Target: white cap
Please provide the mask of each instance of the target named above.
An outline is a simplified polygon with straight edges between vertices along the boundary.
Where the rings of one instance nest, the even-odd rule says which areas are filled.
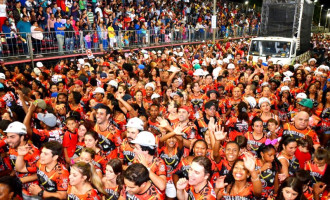
[[[196,59],[192,61],[192,65],[199,64],[199,60],[197,59]]]
[[[318,75],[322,75],[324,73],[317,71],[316,71],[313,73],[317,76]]]
[[[147,87],[151,87],[153,90],[154,92],[155,88],[155,85],[152,83],[147,83],[145,86],[145,90]]]
[[[149,55],[148,54],[144,54],[144,59],[148,59],[149,57]]]
[[[309,67],[305,67],[305,71],[306,70],[309,72],[311,72],[311,68]]]
[[[178,55],[179,57],[183,57],[184,53],[183,52],[179,52]]]
[[[84,64],[85,63],[84,59],[78,59],[78,63],[80,64]]]
[[[36,75],[39,76],[41,72],[42,71],[38,68],[36,66],[33,70]]]
[[[0,73],[0,79],[4,79],[5,81],[6,77],[4,73]]]
[[[283,73],[284,76],[288,76],[289,77],[293,76],[293,73],[291,71],[287,71]]]
[[[232,63],[230,63],[227,68],[228,69],[235,69],[235,65]]]
[[[22,123],[17,121],[10,123],[7,128],[4,132],[9,133],[25,134],[27,134],[27,130],[26,126]]]
[[[294,66],[294,70],[295,70],[299,67],[303,65],[300,64],[295,64]]]
[[[154,54],[156,54],[156,51],[153,50],[151,53]]]
[[[277,65],[283,66],[283,64],[280,60],[279,62],[278,60]]]
[[[151,132],[147,131],[143,131],[139,133],[135,139],[131,141],[131,143],[136,144],[138,144],[142,146],[146,146],[148,147],[155,148],[156,146],[156,142],[155,137]]]
[[[317,68],[320,69],[322,69],[328,71],[329,71],[329,67],[325,65],[321,65]]]
[[[283,78],[283,82],[287,81],[291,81],[290,77],[286,76]]]
[[[157,53],[160,54],[162,53],[161,50],[158,50]]]
[[[202,69],[199,69],[195,70],[196,71],[192,74],[195,76],[204,76],[204,71]]]
[[[214,59],[212,59],[210,63],[212,65],[216,65],[217,63],[218,62]]]
[[[207,66],[206,61],[203,61],[202,64],[202,66]]]
[[[99,93],[104,94],[105,92],[103,88],[99,87],[98,87],[94,90],[93,94]]]
[[[306,99],[307,97],[308,96],[304,93],[299,93],[296,95],[296,99],[299,99],[297,98],[302,99]]]
[[[223,63],[227,63],[228,64],[229,63],[229,59],[228,58],[224,58],[226,59],[223,59]]]
[[[116,88],[118,88],[118,84],[117,81],[113,80],[112,80],[107,83],[107,84]]]
[[[155,99],[160,97],[160,95],[156,93],[153,93],[151,97],[151,99]]]
[[[213,69],[212,74],[215,80],[219,75],[220,70],[221,72],[221,67],[215,67],[217,68]]]
[[[40,68],[44,66],[41,62],[37,62],[36,65],[39,69]]]
[[[254,97],[250,96],[249,97],[245,97],[245,99],[249,104],[251,108],[255,108],[257,104],[256,99]]]
[[[228,61],[230,59],[233,59],[233,57],[230,53],[227,57]]]
[[[270,100],[266,97],[261,97],[259,100],[259,107],[261,107],[261,104],[266,102],[270,104],[271,104]]]
[[[142,49],[141,52],[143,54],[147,54],[149,52],[144,49]]]
[[[167,71],[172,72],[180,71],[180,69],[172,65],[171,65],[169,70]]]
[[[209,72],[207,71],[203,71],[203,76],[205,76],[209,74]]]
[[[286,91],[290,91],[290,88],[288,86],[284,86],[282,87],[281,88],[281,92]]]
[[[270,84],[267,82],[263,82],[261,85],[261,87],[268,85]]]
[[[311,64],[309,63],[313,61],[316,62],[318,61],[314,58],[310,58],[312,59],[309,59],[308,63]]]
[[[139,130],[143,130],[144,129],[143,127],[144,123],[143,122],[140,118],[136,117],[129,119],[126,125],[124,125],[128,128],[135,128]]]
[[[217,64],[219,65],[223,65],[223,61],[221,60],[217,60]]]
[[[178,54],[175,50],[173,53],[174,55],[178,55]]]

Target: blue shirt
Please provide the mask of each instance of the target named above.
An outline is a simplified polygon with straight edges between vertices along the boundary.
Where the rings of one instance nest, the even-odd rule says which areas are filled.
[[[56,34],[59,34],[64,36],[64,30],[58,30],[58,28],[60,28],[64,27],[64,24],[63,24],[59,22],[55,22],[54,25],[54,27]]]
[[[24,38],[26,38],[26,33],[31,33],[31,23],[29,22],[25,22],[21,20],[17,23],[17,27],[22,34],[20,35]]]
[[[6,34],[5,37],[7,38],[11,37],[11,33],[10,35],[11,31],[10,27],[6,26],[8,25],[3,24],[2,27],[3,34],[4,33],[8,33],[10,34]]]

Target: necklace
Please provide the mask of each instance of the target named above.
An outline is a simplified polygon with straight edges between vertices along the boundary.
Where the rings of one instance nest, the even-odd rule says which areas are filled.
[[[244,186],[244,187],[241,188],[238,192],[235,192],[236,194],[237,195],[243,191],[248,185],[247,182]],[[234,189],[237,191],[237,187]]]

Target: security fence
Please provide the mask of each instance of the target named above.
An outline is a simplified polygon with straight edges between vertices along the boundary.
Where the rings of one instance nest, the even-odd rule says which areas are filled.
[[[71,55],[85,53],[87,49],[91,49],[94,52],[100,52],[107,51],[110,49],[125,49],[137,47],[158,46],[168,44],[198,42],[212,40],[214,31],[215,33],[215,38],[220,39],[230,37],[237,37],[254,36],[258,34],[258,26],[249,26],[244,27],[236,26],[233,27],[223,27],[215,29],[200,27],[184,27],[176,29],[153,29],[127,30],[115,31],[114,34],[109,34],[108,30],[93,30],[75,31],[71,32],[67,31],[57,32],[43,32],[21,33],[1,34],[0,55],[0,59],[6,61],[11,60],[34,59],[47,56]]]

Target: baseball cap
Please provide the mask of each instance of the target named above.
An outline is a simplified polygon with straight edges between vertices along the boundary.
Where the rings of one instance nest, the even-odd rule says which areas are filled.
[[[139,130],[143,130],[143,124],[144,124],[142,120],[140,118],[136,117],[129,119],[126,125],[124,125],[128,128],[137,128]]]
[[[42,63],[43,62],[37,62],[36,65],[39,69],[40,68],[44,66]]]
[[[271,104],[270,100],[268,98],[264,97],[263,97],[259,99],[259,107],[261,107],[261,104],[266,102],[270,104]]]
[[[211,93],[215,93],[217,96],[218,98],[220,96],[219,92],[215,90],[209,90],[207,93],[207,95],[209,98]]]
[[[299,103],[301,105],[308,108],[313,108],[313,101],[311,99],[305,98],[306,99],[302,99]]]
[[[34,101],[34,104],[38,107],[42,109],[46,109],[46,104],[44,100],[42,99],[38,99]]]
[[[152,83],[147,83],[145,86],[145,90],[147,87],[151,87],[153,90],[154,91],[156,89],[154,84]]]
[[[177,92],[170,93],[172,94],[170,95],[172,98],[176,95],[181,96],[179,97],[183,97],[183,94],[181,92],[177,91]]]
[[[81,86],[83,86],[83,82],[81,80],[77,80],[73,83]]]
[[[257,104],[256,99],[254,97],[248,96],[250,97],[245,97],[245,99],[249,104],[251,108],[255,108]]]
[[[0,79],[6,79],[6,77],[4,73],[0,73]]]
[[[291,71],[287,71],[283,73],[284,76],[289,77],[293,76],[293,73]]]
[[[124,102],[125,101],[129,101],[128,100],[132,99],[132,96],[128,94],[125,94],[123,97]]]
[[[286,91],[290,91],[290,88],[288,86],[284,86],[282,87],[281,88],[281,92]]]
[[[118,83],[114,80],[112,80],[108,82],[108,85],[113,86],[113,87],[118,88]]]
[[[296,99],[301,98],[302,99],[306,99],[307,97],[308,96],[304,93],[298,93],[296,97]]]
[[[146,146],[151,148],[155,148],[156,146],[156,142],[155,137],[151,132],[147,131],[143,131],[139,133],[135,139],[131,141],[131,143],[136,144],[138,144],[142,146]]]
[[[291,81],[290,77],[286,76],[283,78],[283,82],[290,81]]]
[[[38,113],[37,118],[48,126],[51,127],[57,126],[56,125],[56,118],[54,114],[50,113],[45,113],[47,114],[42,113]]]
[[[4,132],[9,133],[15,133],[24,135],[27,134],[27,130],[26,126],[22,123],[17,121],[10,123],[7,128]]]
[[[99,93],[104,94],[105,92],[103,88],[99,87],[98,87],[94,90],[93,94]]]
[[[103,71],[100,75],[100,78],[103,79],[107,78],[107,74],[104,72]]]
[[[213,106],[215,106],[216,109],[217,107],[217,106],[215,102],[213,101],[209,101],[205,103],[204,107],[205,109],[209,109]]]
[[[230,63],[227,68],[228,69],[235,69],[235,65],[231,63]]]
[[[191,109],[187,106],[183,106],[179,107],[178,111],[179,109],[183,109],[186,110],[189,114],[191,111]]]
[[[151,97],[151,99],[156,99],[160,97],[160,95],[156,93],[153,93]]]
[[[204,76],[204,73],[202,69],[196,69],[196,71],[192,74],[195,76]]]

